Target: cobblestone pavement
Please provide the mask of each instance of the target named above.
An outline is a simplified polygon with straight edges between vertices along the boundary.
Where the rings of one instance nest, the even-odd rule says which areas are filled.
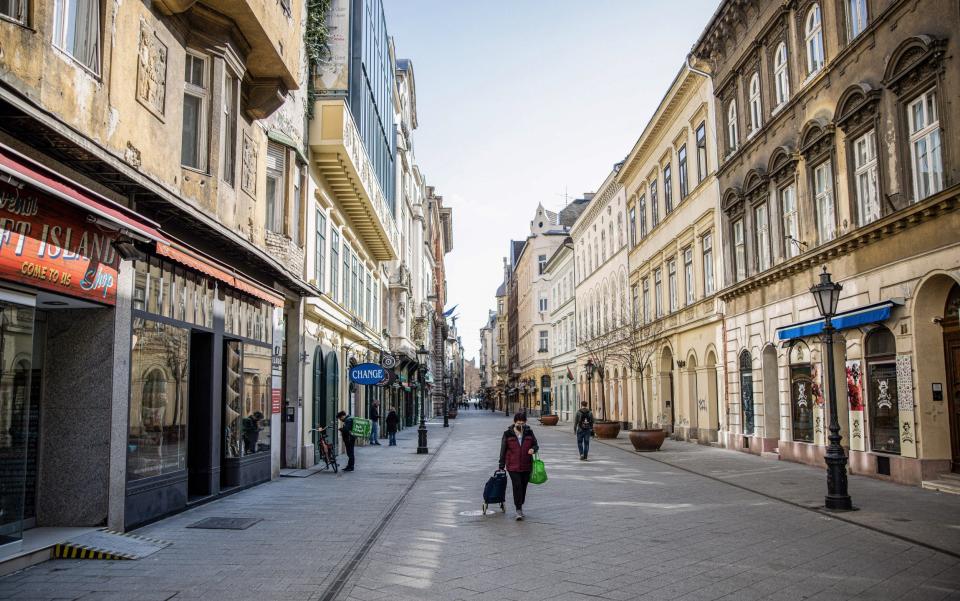
[[[462,410],[449,431],[431,425],[431,450],[436,451],[447,432],[451,436],[439,452],[427,457],[414,455],[416,430],[404,431],[400,448],[359,448],[357,472],[338,477],[323,473],[306,478],[287,478],[245,491],[141,529],[138,534],[174,541],[174,545],[142,561],[50,561],[0,580],[1,599],[229,599],[474,600],[675,599],[692,600],[821,599],[960,599],[960,560],[955,554],[943,553],[753,491],[594,442],[590,462],[579,462],[571,433],[534,425],[551,480],[529,488],[525,522],[513,521],[511,512],[480,515],[481,486],[496,467],[500,432],[510,423],[505,417]],[[263,517],[263,521],[244,531],[195,530],[184,527],[208,516]],[[927,492],[877,483],[919,503]],[[704,456],[705,464],[723,460]]]

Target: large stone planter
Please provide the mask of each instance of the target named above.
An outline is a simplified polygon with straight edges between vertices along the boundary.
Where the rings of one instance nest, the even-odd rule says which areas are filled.
[[[559,415],[544,415],[539,418],[540,423],[545,426],[556,426],[559,421]]]
[[[621,429],[621,425],[619,422],[607,421],[598,421],[594,423],[594,431],[597,437],[601,439],[614,439],[618,437]]]
[[[657,451],[662,445],[666,437],[666,432],[662,429],[632,429],[629,433],[629,438],[636,451],[646,452]]]

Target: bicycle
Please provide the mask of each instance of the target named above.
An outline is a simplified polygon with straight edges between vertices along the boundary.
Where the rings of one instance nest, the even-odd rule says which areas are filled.
[[[310,432],[317,432],[317,443],[320,454],[325,463],[325,469],[332,469],[334,473],[338,473],[339,468],[336,454],[332,445],[327,441],[325,433],[326,427],[311,429]]]

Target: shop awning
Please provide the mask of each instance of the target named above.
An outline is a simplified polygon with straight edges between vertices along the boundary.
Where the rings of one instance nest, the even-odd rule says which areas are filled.
[[[101,195],[57,175],[47,168],[3,144],[0,144],[0,172],[30,185],[46,193],[79,207],[96,216],[132,233],[149,240],[167,243],[167,238],[158,231],[159,225],[146,219],[127,208]]]
[[[882,322],[889,318],[893,307],[903,303],[896,301],[890,300],[837,314],[832,320],[833,327],[838,330],[852,329],[867,324]],[[777,340],[784,341],[822,334],[825,322],[823,318],[819,318],[776,329]]]
[[[156,243],[156,250],[157,254],[168,258],[194,270],[220,281],[240,291],[280,307],[284,307],[284,298],[278,293],[255,282],[233,271],[229,267],[220,265],[215,260],[203,256],[197,251],[190,249],[184,245],[169,241]]]

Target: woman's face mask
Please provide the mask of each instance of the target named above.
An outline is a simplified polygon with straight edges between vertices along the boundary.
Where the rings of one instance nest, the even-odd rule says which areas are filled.
[[[522,431],[523,427],[526,424],[523,422],[515,422],[515,430],[519,431],[518,432]]]

